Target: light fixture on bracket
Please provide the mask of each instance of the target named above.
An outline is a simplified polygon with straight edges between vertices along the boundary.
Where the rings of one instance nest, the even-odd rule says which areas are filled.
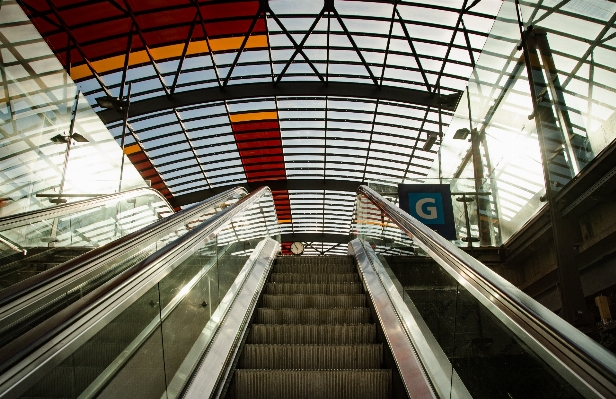
[[[82,143],[89,142],[89,140],[85,138],[85,137],[78,133],[74,133],[68,136],[67,136],[60,134],[56,135],[49,140],[57,144],[68,144],[69,142],[69,138],[74,140],[76,142],[80,142]]]
[[[435,133],[429,133],[426,142],[424,143],[423,150],[426,151],[430,151],[432,147],[435,143],[437,139],[438,135]]]
[[[72,141],[76,142],[85,143],[90,141],[82,135],[76,132],[74,132],[68,135],[59,134],[51,138],[50,141],[57,144],[66,144],[64,167],[60,186],[60,190],[57,198],[52,198],[49,200],[51,203],[58,204],[66,203],[67,201],[62,195],[64,187],[65,177],[68,165],[69,158]]]
[[[119,112],[123,111],[128,107],[129,103],[125,100],[121,100],[115,97],[106,96],[96,98],[97,104],[103,108],[110,109],[114,109]]]
[[[469,134],[470,134],[470,130],[467,128],[461,128],[456,131],[453,137],[453,139],[460,140],[466,140]]]

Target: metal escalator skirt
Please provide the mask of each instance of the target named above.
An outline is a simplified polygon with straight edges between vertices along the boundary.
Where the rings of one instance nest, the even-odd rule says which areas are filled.
[[[167,205],[170,212],[173,212],[173,208],[165,197],[157,190],[145,187],[112,194],[104,195],[97,197],[36,210],[7,216],[0,218],[0,231],[11,229],[24,226],[41,221],[55,218],[117,202],[134,198],[146,195],[152,195],[158,197],[160,201]]]
[[[612,397],[616,392],[616,357],[577,329],[534,300],[489,268],[457,247],[411,216],[389,202],[375,191],[366,186],[359,186],[357,193],[366,197],[408,235],[450,275],[463,286],[499,320],[510,329],[544,361],[586,397]]]
[[[205,211],[219,205],[219,203],[246,193],[243,188],[234,188],[177,213],[167,218],[158,221],[151,225],[134,232],[56,267],[10,287],[0,293],[0,325],[10,325],[35,311],[43,303],[49,303],[63,296],[69,291],[78,287],[93,278],[93,274],[99,275],[114,267],[121,262],[129,259],[160,239],[197,218]]]
[[[266,187],[261,187],[232,206],[225,209],[187,233],[179,239],[165,246],[141,262],[133,266],[126,271],[52,317],[43,325],[37,326],[39,338],[34,340],[7,359],[4,363],[11,365],[0,377],[0,398],[16,397],[27,390],[31,383],[54,368],[161,280],[208,241],[229,224],[233,218],[256,203],[270,190]]]

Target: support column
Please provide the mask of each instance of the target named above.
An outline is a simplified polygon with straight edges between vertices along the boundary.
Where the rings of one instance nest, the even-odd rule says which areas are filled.
[[[562,309],[560,314],[562,318],[574,325],[579,326],[587,324],[592,321],[592,315],[587,311],[578,267],[576,261],[576,253],[574,245],[580,233],[576,222],[561,217],[560,212],[554,198],[558,190],[572,178],[572,172],[564,155],[565,147],[564,132],[560,129],[555,116],[537,49],[537,42],[531,26],[522,33],[522,44],[534,111],[533,116],[535,121],[540,147],[546,192],[546,198],[549,209],[556,256],[558,279],[558,288],[561,300]]]

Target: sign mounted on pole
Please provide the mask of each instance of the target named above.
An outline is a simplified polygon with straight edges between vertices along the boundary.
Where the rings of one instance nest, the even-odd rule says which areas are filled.
[[[429,227],[448,240],[453,240],[457,239],[451,197],[451,190],[449,184],[398,184],[399,204],[400,208],[415,218]]]

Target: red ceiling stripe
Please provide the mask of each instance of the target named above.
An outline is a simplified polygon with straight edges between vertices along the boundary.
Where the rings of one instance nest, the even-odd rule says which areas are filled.
[[[161,177],[140,146],[139,145],[139,150],[126,155],[133,164],[144,180],[150,180],[152,188],[156,189],[168,199],[171,199],[173,196]],[[133,146],[138,146],[138,144],[133,144]],[[177,207],[176,211],[180,209]]]
[[[284,162],[284,158],[281,156],[268,156],[266,157],[254,157],[242,159],[242,162],[245,166],[249,165],[262,164],[270,165],[275,164],[279,164]]]
[[[290,201],[289,196],[287,190],[273,190],[272,193],[277,215],[278,221],[282,223],[289,223],[292,221],[292,217]]]
[[[263,121],[238,122],[233,122],[233,131],[236,132],[248,131],[269,130],[275,130],[279,131],[280,126],[278,121],[270,121],[267,120]]]
[[[253,140],[257,139],[280,138],[280,134],[279,130],[272,130],[270,131],[259,131],[247,133],[236,133],[235,136],[238,141]]]
[[[266,140],[260,140],[247,142],[245,141],[239,141],[236,143],[239,150],[242,151],[255,149],[255,150],[259,151],[263,148],[263,151],[277,151],[275,152],[267,152],[270,154],[281,154],[281,149],[282,143],[280,138],[274,140],[270,139]]]
[[[252,182],[272,180],[286,180],[286,173],[279,121],[275,120],[249,120],[240,122],[232,122],[231,124],[240,156],[248,182]],[[292,223],[292,214],[288,191],[273,191],[273,198],[279,223]],[[254,116],[259,118],[264,113],[259,113]],[[243,115],[244,118],[250,115]]]
[[[291,249],[292,243],[290,242],[282,242],[281,245],[281,251],[282,255],[292,255]]]
[[[243,150],[239,151],[241,159],[252,157],[266,157],[267,163],[272,164],[266,156],[271,155],[280,155],[278,149],[275,148],[271,149],[261,149],[247,150]],[[284,171],[284,164],[280,163],[281,166]]]
[[[125,54],[132,24],[132,20],[128,13],[124,12],[108,2],[51,0],[63,21],[71,30],[90,61],[94,61]],[[120,7],[126,9],[126,1],[135,14],[137,23],[149,47],[153,48],[175,44],[183,44],[186,40],[197,11],[191,0],[149,1],[135,0],[125,1],[119,0]],[[245,36],[259,8],[259,0],[249,1],[200,5],[209,39]],[[54,13],[44,0],[22,0],[25,5],[24,10],[28,15],[65,67],[68,37]],[[261,16],[251,33],[258,35],[266,32],[265,19]],[[71,52],[71,65],[78,66],[85,62],[79,52],[73,48]],[[134,33],[132,47],[132,51],[142,50],[145,46]],[[192,38],[197,40],[204,38],[203,31],[199,28],[194,30]],[[37,16],[28,6],[43,16]]]

